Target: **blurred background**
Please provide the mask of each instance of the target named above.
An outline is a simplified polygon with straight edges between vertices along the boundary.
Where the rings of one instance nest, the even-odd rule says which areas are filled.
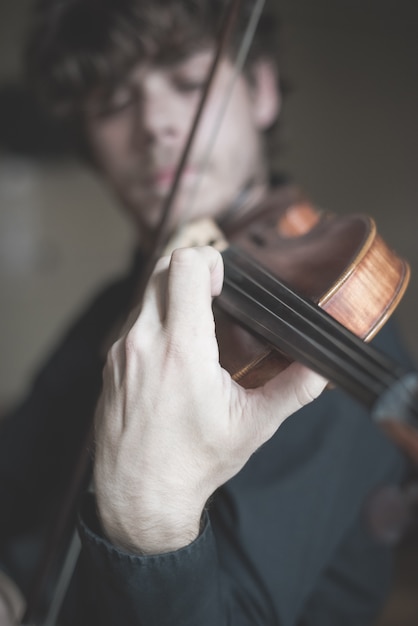
[[[279,167],[293,177],[319,206],[339,213],[364,212],[373,216],[383,237],[412,265],[412,277],[409,289],[396,314],[404,337],[414,355],[418,358],[418,331],[416,308],[418,293],[418,255],[417,226],[418,192],[418,10],[416,0],[276,0],[282,17],[281,64],[285,77],[291,80],[292,91],[283,108]],[[1,356],[0,407],[14,402],[26,388],[38,363],[43,360],[78,310],[101,284],[122,271],[131,256],[133,240],[127,224],[115,209],[115,200],[94,173],[66,154],[60,137],[56,135],[22,91],[21,49],[31,1],[0,0],[0,352]],[[385,626],[411,626],[418,623],[418,607],[412,609],[402,597],[396,601],[396,616],[388,617]],[[409,569],[409,578],[414,577],[418,596],[418,569]]]

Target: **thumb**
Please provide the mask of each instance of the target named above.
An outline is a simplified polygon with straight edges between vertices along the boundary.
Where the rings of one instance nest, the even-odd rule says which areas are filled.
[[[264,441],[270,438],[288,417],[319,396],[328,383],[326,379],[299,363],[294,362],[259,389],[253,391],[249,399],[255,408],[251,413],[256,415],[257,427]]]

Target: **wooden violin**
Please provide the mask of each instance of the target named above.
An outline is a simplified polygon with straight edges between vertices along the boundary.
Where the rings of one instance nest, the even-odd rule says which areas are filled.
[[[257,220],[251,223],[249,216],[227,234],[230,245],[223,253],[225,268],[224,291],[215,304],[216,325],[222,363],[244,387],[254,387],[259,385],[287,366],[289,359],[301,361],[347,392],[367,408],[373,419],[383,424],[385,429],[414,461],[418,463],[418,377],[365,342],[371,340],[389,318],[402,298],[408,284],[410,273],[408,263],[391,250],[378,234],[373,219],[363,215],[338,216],[319,212],[293,190],[273,194],[259,212]]]
[[[286,367],[294,359],[316,371],[351,395],[368,409],[373,419],[380,422],[413,461],[418,462],[418,376],[364,342],[369,341],[387,321],[400,301],[408,284],[410,272],[408,263],[391,250],[377,232],[375,222],[366,215],[338,216],[316,210],[294,187],[274,191],[261,207],[228,224],[222,225],[222,232],[205,230],[197,235],[206,239],[196,239],[196,226],[183,234],[184,240],[175,242],[175,246],[199,244],[208,240],[222,250],[225,269],[224,291],[213,303],[221,363],[241,385],[247,388],[260,386]]]

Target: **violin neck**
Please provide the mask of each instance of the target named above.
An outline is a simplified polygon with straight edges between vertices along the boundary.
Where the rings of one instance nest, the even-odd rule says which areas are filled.
[[[225,272],[224,289],[217,301],[220,307],[245,327],[284,354],[314,370],[348,393],[366,407],[372,413],[377,406],[376,419],[383,419],[382,415],[400,400],[405,419],[398,414],[398,418],[418,422],[415,406],[411,406],[410,390],[414,389],[414,395],[418,386],[416,375],[407,373],[403,367],[370,345],[365,343],[313,302],[299,295],[264,268],[233,247],[229,247],[223,253]],[[405,392],[404,380],[408,382]]]

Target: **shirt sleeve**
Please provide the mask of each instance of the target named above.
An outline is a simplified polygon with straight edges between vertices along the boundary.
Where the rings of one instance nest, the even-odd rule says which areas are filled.
[[[182,549],[164,554],[140,556],[127,553],[113,546],[101,535],[95,511],[94,499],[90,495],[83,503],[79,528],[83,546],[83,551],[80,565],[83,570],[82,576],[90,579],[88,605],[94,613],[94,623],[106,626],[121,624],[125,626],[151,625],[206,626],[221,625],[226,623],[221,611],[218,554],[209,518],[205,513],[201,532],[194,542]]]

